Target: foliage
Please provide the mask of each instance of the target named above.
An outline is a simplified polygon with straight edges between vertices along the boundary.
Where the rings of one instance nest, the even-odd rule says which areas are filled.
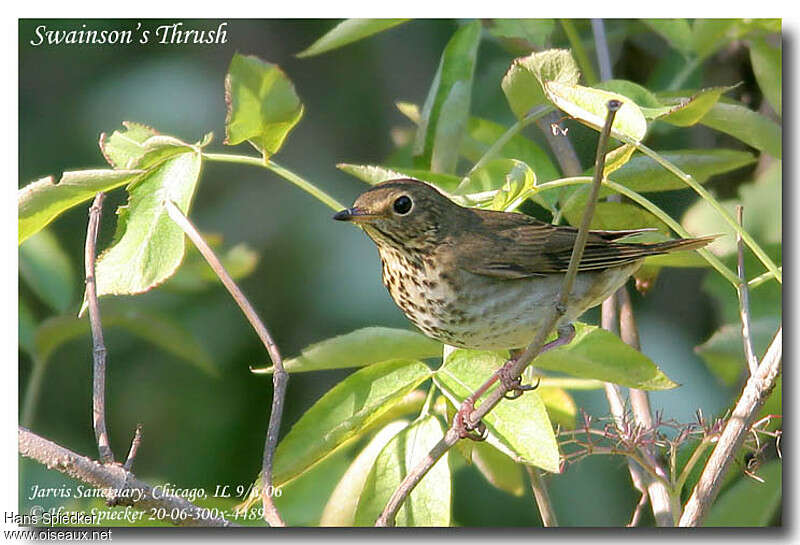
[[[661,232],[652,236],[725,233],[709,250],[648,262],[639,279],[652,286],[662,266],[713,267],[704,289],[723,305],[723,322],[697,350],[713,373],[730,384],[740,380],[745,369],[735,290],[734,236],[742,235],[748,248],[747,278],[764,277],[754,294],[770,293],[765,305],[754,304],[754,329],[759,357],[780,321],[781,268],[781,49],[774,46],[775,22],[655,20],[624,26],[624,32],[659,35],[683,61],[666,68],[667,51],[659,61],[673,76],[669,85],[660,86],[619,79],[581,84],[581,74],[593,73],[583,49],[591,38],[565,23],[563,36],[554,22],[497,20],[461,24],[444,47],[424,104],[397,103],[413,123],[394,160],[382,165],[341,163],[338,168],[369,184],[406,175],[434,184],[460,204],[496,210],[544,211],[546,219],[578,225],[586,200],[585,179],[567,178],[539,140],[523,130],[549,111],[562,111],[571,137],[585,128],[599,130],[609,98],[624,102],[611,131],[617,142],[608,156],[602,196],[624,193],[623,202],[599,202],[593,227],[622,230],[649,226]],[[325,191],[272,161],[304,114],[304,105],[287,74],[275,64],[236,53],[225,76],[226,146],[248,142],[261,154],[258,158],[206,152],[211,134],[193,145],[135,122],[99,142],[110,169],[65,172],[57,185],[51,176],[31,183],[18,192],[20,273],[31,294],[58,314],[38,322],[25,299],[20,298],[20,346],[43,366],[62,343],[88,332],[88,323],[64,314],[74,302],[72,272],[48,226],[62,213],[102,192],[124,187],[127,203],[119,207],[114,241],[97,260],[98,295],[140,294],[165,283],[179,293],[203,289],[213,279],[194,253],[187,259],[183,232],[168,218],[163,203],[171,200],[188,216],[205,162],[221,161],[264,166],[333,208],[337,203]],[[441,437],[455,408],[508,358],[507,352],[452,351],[414,331],[370,326],[313,344],[285,363],[289,373],[359,367],[316,401],[282,438],[275,455],[274,486],[288,486],[357,447],[320,514],[323,524],[371,525],[402,478]],[[679,386],[649,358],[606,330],[580,323],[574,342],[538,357],[535,368],[546,371],[542,389],[500,405],[484,419],[488,432],[487,443],[457,449],[497,490],[522,495],[522,464],[559,474],[564,455],[554,423],[565,429],[576,427],[576,402],[569,388],[547,387],[553,372],[645,390],[663,390]],[[741,39],[748,49],[758,87],[775,114],[771,117],[733,98],[738,81],[701,89],[683,85],[695,70],[731,41]],[[104,326],[120,326],[211,373],[217,373],[211,357],[176,321],[150,312],[125,313],[104,304]],[[453,522],[451,505],[456,464],[452,453],[439,461],[401,509],[397,524],[446,526]],[[522,57],[508,57],[505,77],[492,83],[504,95],[515,123],[507,125],[479,116],[471,99],[484,77],[476,68],[481,50],[490,39]],[[399,25],[406,20],[346,20],[299,54],[300,58],[319,55]],[[719,500],[708,525],[739,522],[741,501],[751,493],[749,485],[737,481]],[[659,147],[666,134],[686,143],[693,128],[702,126],[727,135],[724,148]],[[259,257],[244,245],[229,249],[225,262],[242,278],[254,270]],[[660,193],[700,194],[678,223],[661,205]],[[713,182],[745,169],[754,180],[734,189],[734,199],[716,198]],[[763,510],[745,521],[755,525],[769,524],[780,503],[780,488],[764,490]],[[780,481],[780,463],[769,462],[764,479]],[[745,205],[744,227],[731,220],[736,203]],[[259,498],[253,493],[244,504],[249,507]],[[683,482],[672,491],[680,497]],[[689,465],[672,469],[688,473]]]

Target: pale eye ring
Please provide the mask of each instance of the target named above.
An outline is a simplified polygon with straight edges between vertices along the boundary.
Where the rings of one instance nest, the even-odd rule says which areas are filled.
[[[402,195],[395,200],[393,204],[393,211],[399,215],[405,215],[410,212],[413,206],[412,200],[406,195]]]

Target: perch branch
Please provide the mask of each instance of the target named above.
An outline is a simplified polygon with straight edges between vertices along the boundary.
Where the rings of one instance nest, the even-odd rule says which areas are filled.
[[[19,451],[21,455],[37,461],[68,476],[79,480],[103,491],[107,500],[120,504],[124,503],[142,511],[150,512],[151,509],[164,510],[167,520],[179,526],[219,527],[236,526],[226,519],[212,516],[211,512],[180,497],[166,493],[153,495],[153,487],[137,479],[134,475],[118,464],[103,464],[74,452],[42,437],[19,425],[18,430]]]
[[[749,370],[751,375],[756,372],[758,365],[758,361],[754,349],[751,331],[751,320],[748,284],[746,278],[744,266],[744,243],[741,235],[737,232],[737,271],[739,279],[739,283],[737,289],[739,304],[744,351]],[[738,204],[736,208],[737,217],[737,221],[743,228],[743,207]]]
[[[782,325],[778,330],[755,373],[750,376],[734,409],[685,507],[679,522],[680,527],[695,527],[701,525],[711,505],[717,496],[722,480],[736,453],[750,429],[753,419],[773,388],[781,369],[782,351]]]
[[[219,260],[194,226],[173,202],[165,200],[164,205],[170,217],[189,237],[227,289],[254,329],[267,350],[274,365],[273,382],[274,387],[272,404],[265,444],[262,468],[262,482],[261,497],[264,509],[264,519],[272,526],[286,526],[271,498],[272,474],[274,453],[277,443],[288,379],[288,375],[284,368],[281,355],[269,332],[253,307]]]
[[[93,426],[98,447],[100,459],[103,463],[114,463],[114,456],[110,446],[105,417],[105,390],[106,356],[99,306],[97,296],[95,270],[96,244],[103,202],[105,194],[101,191],[96,196],[89,210],[89,219],[85,247],[85,271],[86,297],[89,313],[93,343]]]
[[[123,466],[126,471],[131,471],[136,458],[137,453],[142,440],[142,424],[137,424],[135,432],[127,458]]]
[[[601,183],[605,160],[605,151],[614,118],[622,103],[613,99],[607,104],[608,112],[604,126],[600,134],[597,151],[594,177],[591,191],[573,249],[569,265],[564,277],[558,302],[549,312],[545,324],[525,351],[515,362],[509,371],[509,376],[520,376],[541,350],[547,338],[565,312],[567,299],[571,292],[578,268],[585,246]],[[376,521],[376,526],[392,526],[398,510],[407,497],[418,483],[442,455],[455,445],[460,436],[455,418],[454,422],[443,437],[420,463],[409,472],[391,497],[384,510]],[[502,383],[488,395],[486,400],[467,417],[467,425],[472,428],[502,400],[509,389]]]

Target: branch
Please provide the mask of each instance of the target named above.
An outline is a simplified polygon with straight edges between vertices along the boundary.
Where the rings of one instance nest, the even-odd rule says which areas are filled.
[[[583,254],[603,175],[605,159],[605,151],[614,118],[622,103],[616,100],[610,100],[607,105],[608,111],[604,126],[600,134],[596,157],[594,177],[590,194],[573,249],[568,269],[564,276],[558,301],[549,311],[543,326],[527,349],[516,360],[508,371],[510,376],[520,376],[541,350],[547,338],[565,313],[567,300],[578,272],[578,265]],[[444,437],[436,444],[422,461],[408,473],[394,493],[376,522],[376,526],[392,526],[397,512],[407,496],[441,456],[451,448],[460,439],[456,418]],[[502,383],[488,395],[486,400],[467,417],[466,422],[468,428],[472,428],[504,398],[509,389]]]
[[[529,477],[531,486],[541,518],[544,527],[558,527],[558,522],[547,489],[543,480],[537,469],[529,465],[524,465]]]
[[[262,468],[262,485],[261,496],[264,509],[264,519],[272,526],[286,526],[271,498],[272,484],[272,470],[274,454],[277,443],[288,379],[288,375],[284,368],[281,355],[269,332],[250,303],[195,227],[173,202],[164,200],[164,205],[171,219],[178,224],[194,244],[220,279],[255,330],[270,356],[274,366],[273,379],[273,398],[265,444]]]
[[[93,342],[93,425],[101,461],[105,463],[114,462],[114,456],[110,446],[105,417],[105,389],[106,349],[104,343],[100,314],[96,291],[95,262],[97,237],[103,202],[105,194],[101,191],[96,196],[89,210],[89,219],[85,247],[85,270],[86,296],[89,312],[89,317]]]
[[[751,375],[755,373],[758,367],[758,363],[753,344],[751,333],[751,321],[748,284],[746,278],[744,266],[744,245],[741,234],[737,233],[737,271],[739,279],[739,283],[737,287],[737,292],[739,303],[745,357],[750,371]],[[736,208],[737,216],[737,221],[743,228],[743,207],[738,204]]]
[[[750,428],[753,419],[773,388],[777,377],[781,370],[782,350],[782,325],[778,330],[756,371],[748,380],[732,414],[727,423],[685,507],[679,522],[680,527],[695,527],[701,525],[712,503],[716,498],[724,475],[732,462],[734,455],[741,445]]]
[[[655,519],[658,526],[671,527],[675,525],[675,516],[678,510],[672,504],[672,496],[669,489],[662,481],[648,475],[644,477]],[[620,337],[624,342],[638,351],[641,351],[641,346],[633,312],[632,303],[627,289],[624,285],[616,294],[619,301],[619,307]],[[651,429],[653,424],[650,406],[647,392],[632,387],[629,391],[629,396],[636,424],[644,429]],[[652,464],[653,468],[661,477],[666,478],[666,473],[654,455],[651,449],[645,446],[642,450],[647,461]]]
[[[163,509],[167,520],[179,526],[225,527],[234,526],[229,520],[212,516],[211,512],[180,497],[164,493],[155,499],[152,486],[137,479],[134,475],[118,464],[103,464],[74,452],[35,434],[26,428],[18,426],[19,451],[21,455],[37,461],[68,476],[79,480],[103,491],[108,502],[124,503],[142,511],[149,511],[153,509]]]

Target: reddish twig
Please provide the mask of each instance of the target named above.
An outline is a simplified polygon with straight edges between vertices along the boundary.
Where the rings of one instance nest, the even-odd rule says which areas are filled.
[[[274,365],[273,382],[274,387],[272,405],[266,437],[262,467],[262,483],[261,496],[264,509],[264,519],[272,526],[286,526],[271,498],[273,460],[279,432],[288,378],[279,349],[258,314],[195,227],[173,202],[165,200],[164,205],[171,219],[178,224],[200,252],[236,302],[262,341]]]

